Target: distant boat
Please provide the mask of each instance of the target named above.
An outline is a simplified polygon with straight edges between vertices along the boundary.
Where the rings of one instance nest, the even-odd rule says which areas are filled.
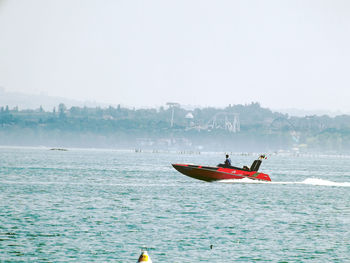
[[[67,149],[61,148],[52,148],[49,150],[56,151],[69,151]]]
[[[209,182],[221,180],[234,179],[239,179],[248,178],[253,180],[270,181],[271,180],[268,174],[258,172],[263,159],[266,159],[265,155],[261,155],[258,159],[253,162],[250,168],[246,166],[242,168],[231,166],[227,166],[223,164],[220,164],[216,167],[196,165],[186,164],[171,164],[176,170],[185,175],[193,178]]]

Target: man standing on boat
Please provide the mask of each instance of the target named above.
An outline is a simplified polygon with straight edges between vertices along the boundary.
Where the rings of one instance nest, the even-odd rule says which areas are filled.
[[[226,154],[226,158],[224,163],[226,167],[227,165],[227,167],[230,166],[231,166],[231,159],[230,159],[228,154]]]

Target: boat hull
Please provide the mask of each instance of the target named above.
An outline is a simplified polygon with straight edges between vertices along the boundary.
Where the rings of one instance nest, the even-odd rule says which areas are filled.
[[[203,166],[184,164],[171,164],[176,170],[185,175],[193,178],[209,182],[220,180],[234,179],[238,179],[249,178],[255,180],[267,181],[271,181],[269,175],[261,173],[254,171],[250,171],[237,168],[212,167],[207,166]]]

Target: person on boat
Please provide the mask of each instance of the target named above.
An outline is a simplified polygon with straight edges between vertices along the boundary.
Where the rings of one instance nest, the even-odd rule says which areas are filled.
[[[227,165],[227,167],[230,166],[231,166],[231,159],[230,159],[228,154],[226,154],[226,158],[224,163],[226,167]]]

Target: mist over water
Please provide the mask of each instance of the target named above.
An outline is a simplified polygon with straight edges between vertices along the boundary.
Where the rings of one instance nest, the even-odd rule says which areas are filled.
[[[350,171],[349,156],[310,155],[306,156],[278,155],[269,155],[260,169],[271,176],[272,182],[258,182],[247,179],[212,183],[203,182],[184,176],[173,169],[170,163],[190,163],[214,166],[224,160],[224,153],[210,153],[190,154],[174,152],[148,152],[68,149],[68,151],[51,151],[45,148],[0,148],[0,261],[21,261],[136,262],[141,246],[151,247],[149,254],[154,262],[252,262],[256,261],[289,262],[345,262],[349,257],[350,237],[350,206],[349,201]],[[232,163],[237,166],[250,165],[258,155],[231,153]]]

